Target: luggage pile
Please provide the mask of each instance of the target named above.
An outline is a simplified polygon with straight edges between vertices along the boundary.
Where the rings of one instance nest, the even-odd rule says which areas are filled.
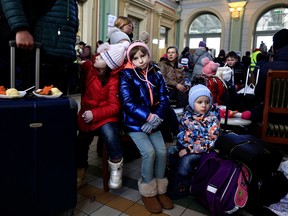
[[[191,181],[190,194],[196,198],[201,203],[208,208],[211,216],[219,216],[232,214],[242,208],[252,214],[257,216],[264,215],[276,215],[266,207],[278,202],[288,194],[288,181],[283,172],[278,170],[279,165],[283,160],[283,155],[278,148],[263,142],[259,139],[251,135],[240,135],[233,133],[226,133],[219,137],[215,145],[217,152],[212,152],[202,155],[198,166],[196,172]]]

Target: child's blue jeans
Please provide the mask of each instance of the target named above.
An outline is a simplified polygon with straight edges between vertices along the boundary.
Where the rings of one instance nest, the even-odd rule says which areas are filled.
[[[162,135],[160,131],[157,131],[151,134],[147,134],[143,132],[129,132],[128,134],[132,139],[138,148],[142,157],[141,175],[143,183],[147,183],[151,182],[154,178],[164,178],[166,165],[166,148]]]
[[[181,157],[179,157],[179,148],[176,146],[169,146],[167,150],[167,158],[169,166],[172,166],[172,169],[176,169],[178,174],[182,176],[192,176],[193,172],[195,169],[198,163],[201,156],[201,154],[187,154]]]

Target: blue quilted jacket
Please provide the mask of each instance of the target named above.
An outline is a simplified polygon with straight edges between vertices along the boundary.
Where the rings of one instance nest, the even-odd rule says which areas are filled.
[[[122,120],[126,131],[131,132],[140,132],[143,124],[145,123],[149,113],[153,113],[158,115],[162,119],[164,119],[168,109],[170,105],[167,86],[161,73],[160,72],[158,67],[154,65],[150,65],[146,80],[137,67],[135,71],[133,69],[126,65],[125,69],[120,73],[120,89],[119,94],[122,107]],[[150,84],[152,91],[153,99],[153,103],[151,103],[151,99],[149,91],[148,86],[147,79]]]
[[[33,35],[34,39],[42,44],[43,53],[49,56],[60,58],[67,62],[71,62],[75,60],[76,56],[75,50],[76,36],[78,29],[78,6],[76,0],[5,0],[1,0],[1,6],[0,10],[5,17],[13,34],[20,30],[28,30]]]

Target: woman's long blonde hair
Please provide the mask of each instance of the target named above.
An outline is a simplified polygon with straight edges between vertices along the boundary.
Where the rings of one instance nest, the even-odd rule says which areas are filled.
[[[114,26],[119,27],[117,28],[121,29],[125,26],[131,24],[133,24],[131,20],[127,17],[123,16],[119,16],[119,18],[118,16],[114,23]]]

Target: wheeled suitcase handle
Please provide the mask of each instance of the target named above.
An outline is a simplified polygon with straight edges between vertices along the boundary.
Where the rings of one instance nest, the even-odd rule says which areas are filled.
[[[256,69],[256,79],[254,83],[253,82],[254,88],[254,92],[255,90],[255,88],[258,82],[259,76],[260,67],[257,65],[253,66],[249,66],[247,69],[246,75],[246,79],[244,87],[244,96],[246,95],[246,91],[248,84],[249,76],[250,76],[250,72],[251,68],[254,68],[254,69],[251,73],[254,73],[255,68]],[[249,84],[250,85],[252,82]]]
[[[15,88],[15,52],[16,42],[15,40],[11,40],[10,42],[9,40],[10,52],[10,88]],[[36,52],[35,71],[35,88],[36,90],[39,89],[40,77],[40,53],[41,43],[37,42],[34,42],[34,44],[36,48]]]

